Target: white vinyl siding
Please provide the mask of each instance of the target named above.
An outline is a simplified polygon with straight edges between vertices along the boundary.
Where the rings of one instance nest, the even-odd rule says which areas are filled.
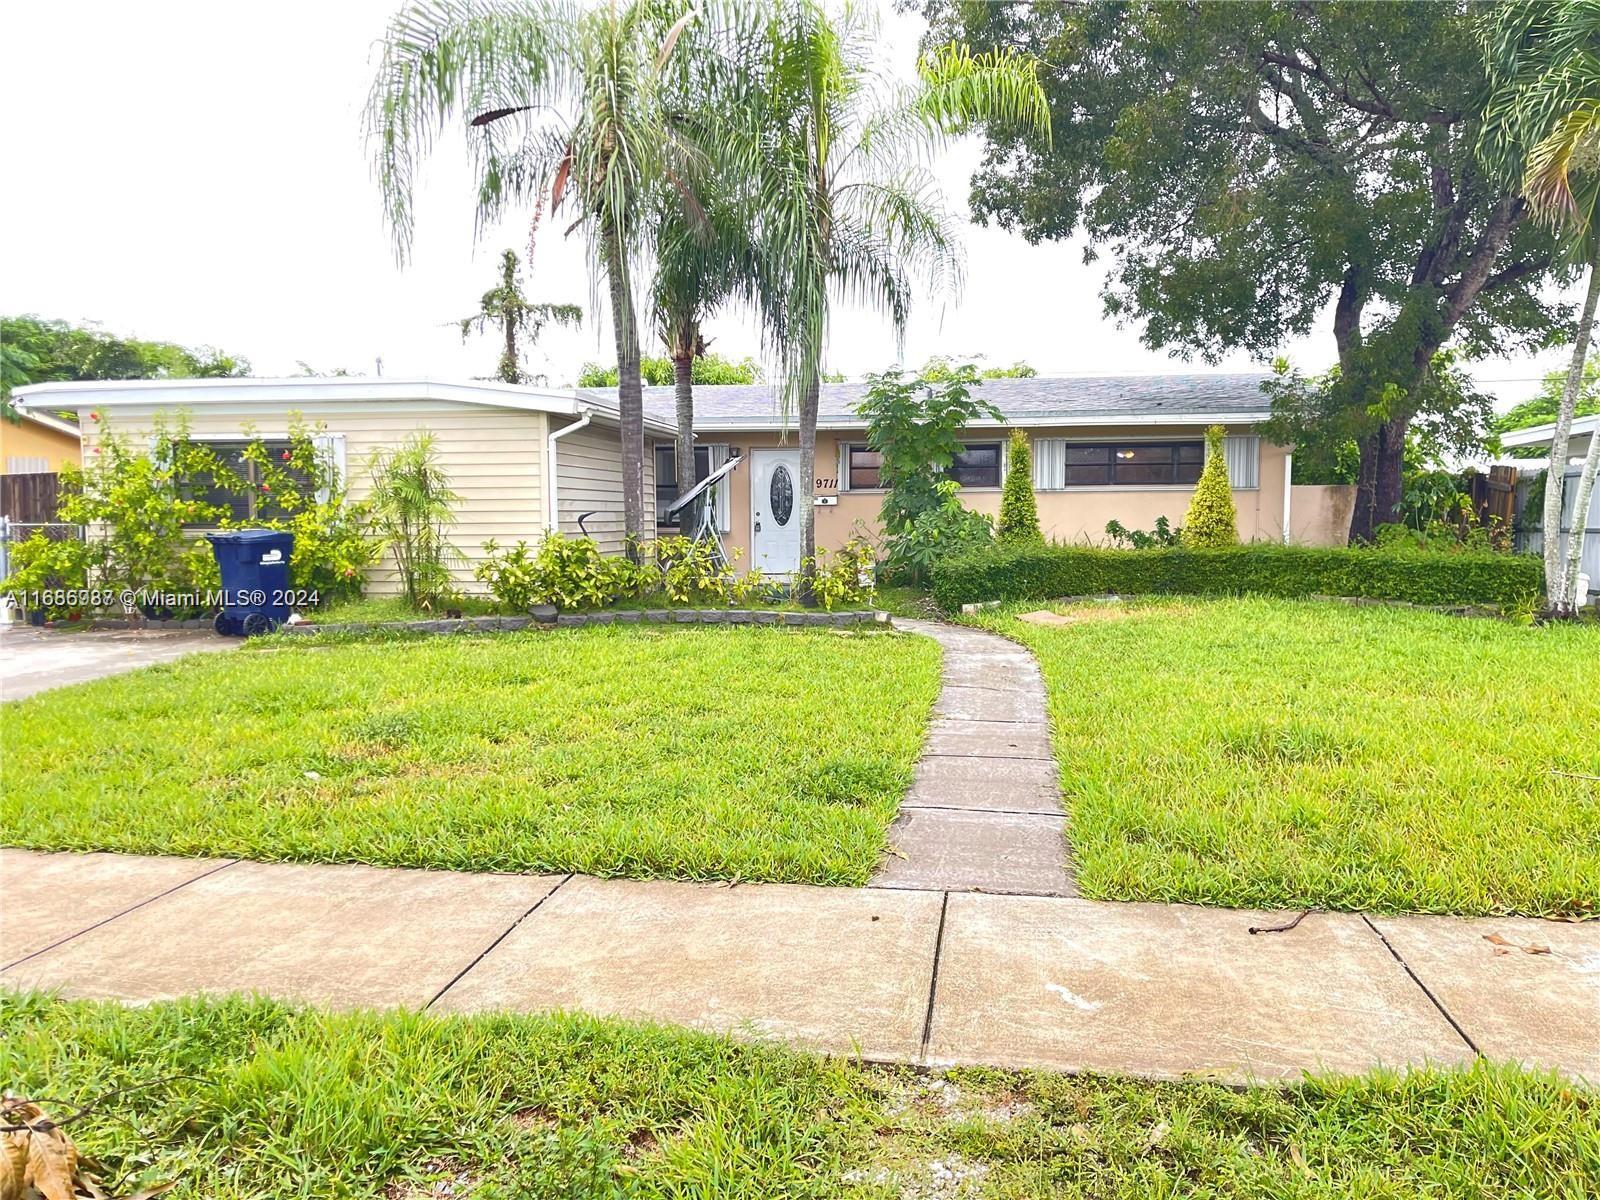
[[[593,424],[556,441],[558,526],[564,535],[580,536],[579,515],[593,513],[583,524],[605,554],[621,554],[625,548],[621,445],[618,428],[610,425]],[[644,458],[644,494],[647,499],[654,496],[654,441],[646,438]]]
[[[371,492],[367,466],[374,449],[396,446],[415,430],[432,432],[440,462],[460,500],[455,507],[457,521],[448,536],[462,557],[451,567],[458,587],[467,592],[482,592],[472,570],[483,558],[482,543],[492,537],[503,546],[522,538],[536,545],[544,534],[545,514],[541,482],[547,420],[543,413],[440,401],[308,402],[294,407],[307,425],[324,424],[326,443],[348,478],[348,498],[359,502]],[[243,425],[252,425],[264,440],[280,438],[288,431],[288,410],[254,405],[206,405],[182,410],[192,437],[214,440],[241,440]],[[105,409],[96,430],[123,435],[140,444],[148,439],[154,414],[148,409],[118,407]],[[367,592],[373,595],[396,595],[400,584],[387,554],[368,574]],[[85,418],[85,459],[91,457],[94,436]],[[179,407],[166,409],[168,428],[175,427]]]

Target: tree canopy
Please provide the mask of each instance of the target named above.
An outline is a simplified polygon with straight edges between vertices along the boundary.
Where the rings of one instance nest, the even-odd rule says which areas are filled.
[[[7,419],[17,420],[10,398],[12,388],[45,382],[243,376],[251,372],[248,360],[208,347],[189,348],[175,343],[120,337],[91,324],[82,325],[30,315],[0,317],[0,353],[4,353],[0,371],[0,399]]]
[[[752,384],[762,381],[763,374],[759,364],[752,358],[733,360],[714,352],[708,352],[695,357],[693,361],[693,382],[697,385]],[[642,378],[647,385],[659,387],[672,386],[674,382],[674,363],[670,357],[645,355],[640,360]],[[605,366],[592,362],[583,364],[576,386],[588,388],[605,388],[618,386],[618,370],[615,365]]]
[[[931,41],[962,35],[979,47],[1010,46],[1038,58],[1052,116],[1052,143],[1002,123],[990,123],[985,159],[972,184],[973,212],[1034,240],[1086,234],[1089,259],[1108,256],[1104,300],[1108,314],[1140,322],[1146,343],[1213,360],[1232,350],[1270,356],[1286,337],[1319,329],[1330,311],[1340,370],[1320,379],[1330,393],[1311,408],[1343,414],[1341,437],[1353,431],[1360,442],[1362,494],[1356,532],[1394,517],[1408,425],[1428,396],[1426,381],[1437,351],[1453,343],[1468,354],[1536,349],[1549,343],[1568,315],[1540,291],[1552,268],[1552,238],[1525,218],[1525,202],[1477,166],[1473,136],[1486,78],[1471,5],[1459,3],[1186,4],[1174,2],[992,5],[930,0]]]

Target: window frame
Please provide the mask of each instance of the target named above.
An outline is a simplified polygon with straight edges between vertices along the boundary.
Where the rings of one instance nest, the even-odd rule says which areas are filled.
[[[859,450],[864,452],[875,453],[867,442],[860,441],[841,441],[840,446],[840,491],[867,494],[880,493],[889,490],[880,485],[872,487],[859,487],[855,485],[851,463],[852,451]],[[961,442],[963,452],[970,447],[993,447],[996,452],[995,482],[991,484],[961,484],[963,491],[1000,491],[1003,485],[1007,463],[1006,442],[1004,438],[976,439]],[[945,471],[945,478],[951,478],[950,471]]]
[[[1077,438],[1057,437],[1049,440],[1062,442],[1062,483],[1051,486],[1034,485],[1036,491],[1050,492],[1083,491],[1193,491],[1205,463],[1205,443],[1203,438]],[[1116,477],[1116,451],[1124,449],[1151,449],[1167,447],[1171,451],[1170,463],[1175,481],[1163,483],[1143,481],[1119,481]],[[1068,461],[1073,450],[1101,449],[1105,452],[1104,479],[1090,483],[1069,483],[1071,468],[1090,464],[1074,464]],[[1183,448],[1199,448],[1199,464],[1181,462],[1179,455]],[[1184,466],[1197,468],[1194,481],[1177,481],[1176,476]]]
[[[190,436],[189,440],[220,454],[238,452],[258,440],[269,455],[292,449],[292,442],[287,432],[281,435],[258,435],[251,437],[217,436],[212,435]],[[255,463],[246,463],[246,480],[249,485],[244,496],[248,507],[242,516],[236,513],[231,514],[228,519],[235,522],[252,522],[284,519],[291,515],[286,512],[264,513],[259,508],[260,500],[259,481],[254,477]],[[186,522],[181,529],[201,531],[221,529],[217,522]],[[190,482],[186,479],[180,482],[180,487],[191,488]],[[208,496],[212,489],[209,485],[204,490]]]

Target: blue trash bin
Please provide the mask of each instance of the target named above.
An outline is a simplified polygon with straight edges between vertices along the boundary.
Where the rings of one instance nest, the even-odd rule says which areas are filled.
[[[208,534],[219,569],[225,604],[214,623],[217,633],[230,636],[255,636],[272,632],[289,617],[289,566],[294,540],[291,533],[265,529],[246,529]]]

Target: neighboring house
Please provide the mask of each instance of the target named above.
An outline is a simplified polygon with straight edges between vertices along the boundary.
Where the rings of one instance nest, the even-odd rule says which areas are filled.
[[[46,411],[21,411],[21,422],[0,419],[0,475],[57,474],[63,466],[76,466],[80,464],[81,444],[79,427]]]
[[[19,407],[78,411],[86,452],[107,432],[145,441],[157,419],[185,423],[193,438],[242,449],[250,426],[268,442],[285,437],[292,413],[320,427],[328,454],[347,475],[350,497],[360,499],[371,489],[366,464],[374,450],[397,445],[412,431],[430,430],[459,502],[452,540],[464,557],[454,571],[465,590],[479,590],[472,576],[484,540],[536,542],[548,528],[576,535],[579,517],[608,553],[623,550],[622,475],[615,392],[378,378],[300,378],[73,382],[16,389]],[[1227,457],[1242,539],[1341,545],[1347,536],[1353,488],[1293,485],[1291,453],[1260,438],[1255,428],[1271,414],[1257,375],[1189,375],[1090,379],[1004,379],[985,382],[982,392],[1004,419],[976,423],[966,431],[964,452],[954,468],[964,503],[997,515],[1011,427],[1030,434],[1041,525],[1049,538],[1103,542],[1108,520],[1147,530],[1162,516],[1179,526],[1205,459],[1204,429],[1225,425]],[[769,385],[696,387],[697,478],[737,457],[716,512],[727,545],[742,551],[739,565],[781,576],[798,564],[798,450],[793,422],[779,412]],[[861,530],[877,533],[879,459],[865,444],[865,423],[854,410],[867,391],[862,384],[826,384],[822,390],[817,453],[817,543],[835,549]],[[658,528],[668,529],[665,509],[677,495],[672,390],[647,389],[645,490],[656,499]],[[399,590],[392,568],[380,565],[368,583],[375,595]]]
[[[953,468],[965,502],[978,511],[998,515],[1010,428],[1022,428],[1030,436],[1040,521],[1047,538],[1105,543],[1107,522],[1114,519],[1131,528],[1150,529],[1161,515],[1180,526],[1205,459],[1204,429],[1215,423],[1227,428],[1226,453],[1242,539],[1342,546],[1348,535],[1354,488],[1293,485],[1291,452],[1261,439],[1255,428],[1270,416],[1270,403],[1259,387],[1267,376],[1253,374],[1086,378],[1031,378],[986,380],[980,394],[1001,412],[1003,420],[978,422],[964,432],[965,450]],[[798,495],[799,453],[794,421],[779,412],[769,385],[695,387],[698,478],[734,456],[745,460],[732,474],[717,516],[727,544],[742,550],[742,564],[782,575],[799,561],[799,535],[792,502]],[[875,533],[883,494],[878,485],[879,456],[865,445],[866,422],[854,411],[867,392],[864,384],[823,384],[816,440],[817,544],[835,549],[861,528]],[[676,471],[672,442],[660,442],[655,449],[658,513],[672,500]],[[646,390],[646,411],[664,424],[673,421],[674,395],[669,387]],[[582,390],[585,401],[614,404],[615,391]]]
[[[374,450],[399,445],[410,433],[424,429],[435,436],[439,459],[460,499],[450,539],[464,557],[453,569],[464,590],[482,590],[472,577],[486,540],[538,542],[549,528],[576,535],[582,515],[587,529],[609,553],[623,550],[622,468],[615,401],[580,399],[572,392],[483,382],[453,383],[424,380],[318,377],[301,379],[213,379],[52,383],[17,389],[13,394],[20,408],[77,410],[84,429],[84,453],[89,455],[97,437],[115,433],[137,443],[148,438],[157,417],[172,425],[182,421],[194,439],[242,449],[250,426],[269,444],[286,436],[292,413],[321,428],[327,453],[347,476],[348,496],[359,501],[371,490],[366,466]],[[673,427],[650,419],[646,431],[645,489],[653,495],[654,440],[672,437]],[[371,594],[396,594],[399,583],[386,559],[368,580]]]
[[[1508,431],[1499,435],[1500,443],[1507,448],[1532,448],[1540,450],[1547,460],[1554,435],[1554,424],[1550,423]],[[1600,430],[1600,414],[1574,418],[1570,428],[1568,451],[1568,463],[1581,463],[1587,454],[1591,440]],[[1518,464],[1525,468],[1537,463],[1538,459],[1529,459]]]

